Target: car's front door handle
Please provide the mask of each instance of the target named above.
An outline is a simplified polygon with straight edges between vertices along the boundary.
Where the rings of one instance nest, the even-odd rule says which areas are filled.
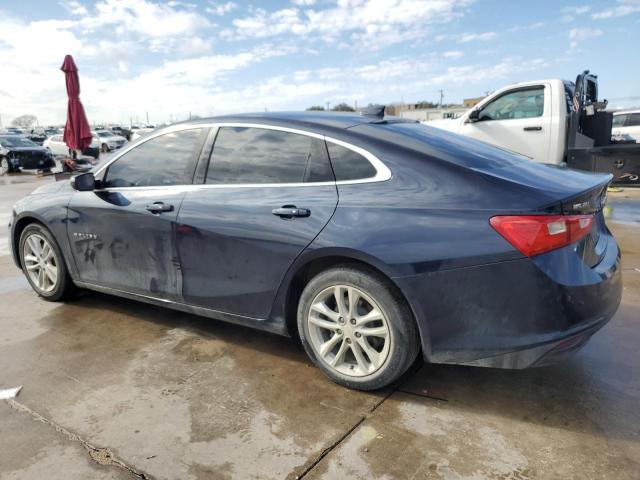
[[[279,208],[272,209],[272,214],[279,216],[283,218],[304,217],[309,217],[311,213],[309,209],[302,208],[298,208],[295,206],[286,205]]]
[[[152,213],[157,213],[168,212],[173,211],[173,205],[162,203],[164,202],[155,202],[146,206],[146,209]]]
[[[542,129],[542,127],[540,126],[528,126],[523,128],[524,131],[541,131]]]

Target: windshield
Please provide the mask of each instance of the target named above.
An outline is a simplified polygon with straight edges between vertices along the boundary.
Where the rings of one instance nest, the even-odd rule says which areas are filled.
[[[4,147],[11,147],[9,148],[18,147],[37,147],[38,145],[33,142],[25,137],[17,136],[4,136],[0,138],[0,144]]]
[[[100,137],[106,137],[113,136],[113,133],[112,133],[108,131],[105,130],[96,132]]]

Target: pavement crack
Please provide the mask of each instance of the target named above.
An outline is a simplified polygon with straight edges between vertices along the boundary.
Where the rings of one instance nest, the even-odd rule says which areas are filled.
[[[360,418],[334,442],[323,450],[310,465],[308,465],[302,473],[293,477],[297,480],[301,480],[319,464],[322,460],[345,440],[368,418],[389,398],[397,391],[397,386],[389,391],[383,398],[372,406],[367,413]]]
[[[12,399],[6,400],[10,407],[19,412],[28,414],[35,420],[48,425],[71,441],[79,443],[88,453],[92,461],[104,466],[114,466],[123,469],[136,478],[146,480],[153,480],[150,476],[137,470],[113,454],[109,448],[95,446],[75,433],[56,423],[48,419],[25,405],[18,402]]]

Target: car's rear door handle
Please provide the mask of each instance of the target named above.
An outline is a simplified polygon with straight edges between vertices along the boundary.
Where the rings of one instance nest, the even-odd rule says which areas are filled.
[[[155,202],[147,205],[146,208],[149,211],[153,213],[157,213],[168,212],[173,211],[173,205],[162,203],[164,202]]]
[[[286,205],[279,208],[272,209],[272,214],[279,216],[283,218],[304,217],[309,217],[311,213],[309,209],[301,208],[297,208],[296,206]]]
[[[523,128],[524,131],[541,131],[542,129],[542,127],[540,126],[528,126]]]

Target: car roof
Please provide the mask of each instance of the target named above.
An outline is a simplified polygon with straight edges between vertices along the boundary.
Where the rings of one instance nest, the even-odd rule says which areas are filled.
[[[380,123],[416,123],[412,120],[389,116],[382,118],[374,116],[364,115],[354,112],[299,111],[297,112],[263,112],[225,115],[181,122],[181,124],[191,124],[195,125],[219,122],[269,124],[311,130],[339,129],[344,130],[361,124]]]

